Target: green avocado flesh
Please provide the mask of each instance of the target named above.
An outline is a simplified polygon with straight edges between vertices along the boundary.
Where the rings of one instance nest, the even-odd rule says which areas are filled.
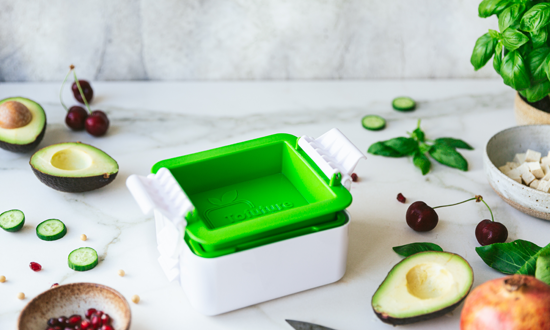
[[[409,256],[393,267],[372,298],[372,306],[375,313],[383,322],[395,325],[406,324],[426,320],[444,315],[457,307],[467,295],[473,283],[473,271],[467,261],[458,255],[446,252],[428,251]]]
[[[114,159],[101,150],[89,145],[81,143],[60,143],[43,148],[38,151],[31,157],[30,164],[36,176],[45,184],[57,190],[68,192],[82,192],[96,189],[104,186],[113,181],[118,172],[118,164]]]
[[[4,103],[10,101],[16,101],[21,103],[27,107],[31,113],[32,117],[31,121],[23,127],[15,128],[4,128],[0,127],[0,147],[4,149],[16,152],[27,152],[35,148],[40,142],[44,136],[46,124],[46,116],[42,107],[37,103],[29,99],[20,97],[14,97],[0,100],[0,106]]]

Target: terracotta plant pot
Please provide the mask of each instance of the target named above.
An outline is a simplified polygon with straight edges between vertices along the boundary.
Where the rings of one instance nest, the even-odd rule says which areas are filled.
[[[516,93],[515,102],[515,112],[516,122],[520,125],[546,124],[550,124],[550,114],[534,107],[530,105],[526,102],[520,97],[519,93]]]

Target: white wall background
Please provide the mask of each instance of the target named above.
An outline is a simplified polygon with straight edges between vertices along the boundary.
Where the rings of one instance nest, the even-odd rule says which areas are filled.
[[[481,19],[477,15],[478,0],[143,0],[0,0],[0,81],[61,81],[71,63],[76,64],[80,78],[94,80],[210,80],[319,79],[430,78],[475,78],[496,77],[491,64],[476,73],[468,61],[476,39],[490,28],[497,28],[496,18]]]

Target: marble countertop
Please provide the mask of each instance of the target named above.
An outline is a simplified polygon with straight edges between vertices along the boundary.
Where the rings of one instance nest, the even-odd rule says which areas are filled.
[[[440,222],[432,232],[416,233],[405,224],[405,212],[409,203],[420,200],[432,205],[448,204],[481,194],[493,209],[496,219],[508,227],[511,239],[522,238],[543,246],[548,243],[549,223],[523,214],[504,203],[489,187],[483,171],[482,156],[485,144],[496,132],[515,125],[513,110],[514,93],[499,80],[455,80],[385,81],[298,82],[215,82],[193,83],[115,82],[93,83],[96,96],[92,108],[107,111],[112,125],[106,137],[95,138],[84,132],[72,132],[64,125],[64,112],[58,101],[58,83],[0,83],[0,99],[11,96],[24,96],[39,102],[47,112],[48,126],[41,147],[59,142],[78,141],[91,144],[105,151],[118,161],[121,171],[113,183],[101,190],[76,194],[56,192],[39,182],[28,165],[30,155],[0,150],[1,211],[15,208],[23,210],[27,218],[24,229],[17,233],[0,232],[0,273],[9,279],[0,286],[0,329],[14,329],[19,312],[29,300],[55,283],[96,282],[113,287],[129,299],[134,293],[142,297],[139,305],[132,304],[132,330],[181,328],[192,329],[290,329],[283,319],[296,319],[320,324],[340,330],[391,329],[376,318],[370,306],[371,297],[388,272],[401,259],[391,247],[417,241],[431,241],[466,258],[475,270],[475,286],[501,275],[484,264],[473,249],[478,245],[474,235],[476,223],[491,216],[483,205],[472,203],[439,210]],[[451,136],[464,139],[476,149],[462,152],[471,167],[467,173],[434,163],[430,173],[423,177],[408,158],[391,159],[370,155],[355,168],[360,180],[352,186],[354,202],[348,209],[352,217],[346,276],[336,283],[270,301],[214,317],[204,316],[194,311],[177,283],[167,281],[158,264],[153,218],[142,214],[125,186],[125,180],[131,174],[146,174],[156,161],[280,132],[316,137],[336,126],[364,152],[372,142],[399,136],[414,129],[420,117],[427,137]],[[75,272],[66,266],[66,255],[79,246],[91,246],[99,252],[101,262],[93,271]],[[60,218],[68,227],[68,235],[59,241],[43,242],[35,236],[34,227],[47,218]],[[459,329],[460,308],[438,319],[401,327],[405,329]],[[360,121],[365,114],[380,114],[388,120],[387,129],[377,132],[363,130]],[[409,95],[418,101],[418,110],[408,113],[392,111],[391,100],[397,95]],[[42,272],[32,272],[28,265],[32,260],[43,265]],[[401,192],[407,197],[407,205],[396,202],[396,195]],[[68,89],[65,94],[66,104],[75,103]],[[24,292],[28,298],[22,301],[16,298],[17,292]],[[126,271],[126,277],[117,276],[118,268]],[[88,235],[88,242],[79,241],[80,234]]]

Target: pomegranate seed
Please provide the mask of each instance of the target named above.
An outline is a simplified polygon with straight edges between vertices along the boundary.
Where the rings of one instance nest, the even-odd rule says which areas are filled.
[[[401,194],[403,193],[398,193],[397,198],[398,201],[402,203],[405,203],[406,202],[406,198]]]
[[[91,322],[87,320],[83,320],[83,322],[82,320],[80,326],[82,330],[86,330],[91,329]]]
[[[97,311],[95,314],[99,317],[100,317],[105,313],[102,311]]]
[[[59,284],[58,283],[54,283],[51,287],[52,288],[59,286]]]
[[[47,325],[51,326],[55,326],[59,324],[58,319],[56,318],[51,318],[47,321]]]
[[[91,308],[87,310],[85,316],[87,317],[85,318],[91,319],[91,317],[98,311],[94,308]]]
[[[69,317],[68,322],[71,325],[77,325],[82,319],[83,318],[79,315],[73,315]]]
[[[62,327],[58,326],[56,326],[52,329],[57,330],[63,330]]]
[[[103,325],[101,329],[102,330],[114,330],[114,328],[112,326],[108,325]]]
[[[357,182],[358,181],[358,177],[356,173],[352,173],[351,176],[351,178],[353,182]]]
[[[100,316],[97,316],[97,314],[93,316],[91,320],[91,324],[94,329],[98,329],[101,325],[101,321]]]
[[[73,330],[81,330],[82,329],[80,325],[75,325],[73,328]]]
[[[111,321],[111,319],[109,315],[108,314],[104,314],[101,316],[102,324],[103,325],[110,325]]]
[[[30,264],[30,268],[34,271],[37,272],[41,270],[42,268],[43,267],[39,264],[35,262],[31,262]]]
[[[74,328],[70,326],[67,326],[63,329],[66,330],[74,330]]]
[[[58,318],[59,325],[61,325],[61,326],[66,324],[67,320],[67,317],[63,316],[62,316]]]

